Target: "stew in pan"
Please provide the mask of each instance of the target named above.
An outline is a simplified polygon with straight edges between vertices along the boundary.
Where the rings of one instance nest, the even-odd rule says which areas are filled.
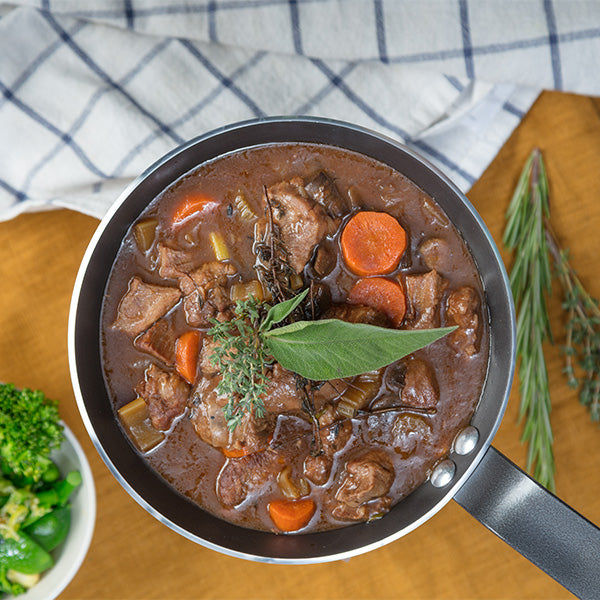
[[[124,238],[107,285],[102,314],[102,356],[106,384],[125,433],[152,467],[180,492],[219,517],[245,527],[278,532],[320,531],[378,518],[427,479],[433,467],[450,452],[455,435],[469,423],[481,393],[488,361],[488,318],[478,270],[462,238],[437,203],[403,175],[366,156],[330,146],[292,143],[259,146],[229,154],[199,166],[152,200]],[[305,380],[257,351],[264,375],[260,404],[244,412],[232,410],[232,392],[224,395],[218,355],[224,341],[217,335],[245,309],[257,311],[308,290],[291,319],[333,319],[400,329],[424,329],[452,325],[457,328],[444,338],[379,370],[327,382]]]

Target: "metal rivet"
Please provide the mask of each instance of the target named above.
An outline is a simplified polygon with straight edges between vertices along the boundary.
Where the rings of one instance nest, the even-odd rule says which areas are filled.
[[[455,463],[449,459],[445,459],[434,468],[429,480],[433,486],[440,488],[445,486],[451,482],[454,476],[456,469]]]
[[[456,437],[454,443],[454,451],[460,455],[467,455],[473,451],[476,446],[479,439],[479,431],[473,426],[469,425],[462,430]]]

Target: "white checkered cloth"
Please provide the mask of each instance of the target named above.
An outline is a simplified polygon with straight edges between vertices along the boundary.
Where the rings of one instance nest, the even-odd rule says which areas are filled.
[[[351,121],[404,141],[438,165],[465,191],[479,177],[543,88],[600,95],[600,1],[557,0],[107,0],[13,0],[7,5],[0,0],[0,219],[7,219],[23,211],[64,206],[101,217],[128,182],[161,156],[183,142],[224,124],[269,115],[315,115]]]

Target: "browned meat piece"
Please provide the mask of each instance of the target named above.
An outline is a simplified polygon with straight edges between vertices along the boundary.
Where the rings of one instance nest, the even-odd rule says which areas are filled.
[[[356,507],[341,503],[337,504],[332,510],[332,514],[336,519],[344,521],[364,521],[377,518],[388,512],[391,504],[391,498],[384,496],[373,501]]]
[[[196,286],[206,293],[208,290],[218,286],[225,287],[228,281],[228,277],[235,275],[237,271],[234,265],[230,263],[218,261],[214,261],[205,263],[197,269],[189,274]]]
[[[410,406],[420,408],[434,408],[438,402],[439,394],[435,374],[431,366],[426,362],[420,359],[412,358],[407,365],[404,377],[404,386],[401,393],[401,403]]]
[[[348,204],[340,194],[333,180],[325,173],[321,171],[310,181],[306,184],[305,188],[312,198],[324,207],[328,214],[335,218],[341,217],[348,213],[349,209]]]
[[[191,422],[200,438],[207,443],[216,448],[224,448],[228,446],[230,433],[228,428],[223,409],[227,402],[227,398],[217,393],[216,388],[220,380],[220,377],[203,377],[195,387],[192,396],[192,407],[190,415]]]
[[[176,374],[163,371],[155,365],[150,365],[145,372],[145,379],[136,386],[136,392],[147,404],[152,424],[156,429],[163,430],[169,429],[174,418],[184,413],[187,405],[190,389],[187,383]]]
[[[447,326],[457,325],[459,327],[448,336],[449,342],[458,353],[471,357],[478,352],[478,340],[479,318],[478,311],[480,302],[477,294],[474,289],[468,286],[464,286],[452,292],[448,297],[446,310]]]
[[[340,304],[335,304],[324,314],[325,318],[332,318],[341,320],[352,323],[364,323],[388,328],[391,324],[387,316],[380,311],[374,308],[362,305]]]
[[[407,275],[405,279],[406,290],[410,314],[409,326],[415,329],[424,329],[439,326],[439,304],[447,283],[434,269],[424,274],[414,275]]]
[[[233,305],[225,288],[229,276],[236,274],[236,268],[228,263],[214,261],[206,263],[188,275],[182,276],[179,280],[180,287],[184,294],[183,307],[187,323],[193,327],[210,327],[210,319],[215,318],[219,320],[230,317],[229,308]]]
[[[452,252],[447,241],[442,238],[433,237],[425,240],[419,246],[418,250],[422,257],[425,264],[428,268],[442,273],[450,271],[453,266],[453,259]]]
[[[301,399],[297,388],[295,374],[276,363],[275,363],[269,376],[269,380],[266,394],[264,399],[265,409],[269,412],[276,414],[284,412],[292,412],[301,410]]]
[[[315,456],[309,454],[305,459],[303,468],[305,477],[311,481],[314,485],[323,485],[328,481],[333,463],[332,458],[323,454]]]
[[[333,405],[329,405],[322,413],[319,417],[320,434],[323,448],[323,452],[327,455],[332,456],[337,452],[345,447],[352,434],[352,426],[350,420],[340,420]]]
[[[322,206],[314,202],[302,185],[302,181],[294,179],[273,185],[267,191],[273,207],[273,221],[279,228],[281,239],[287,249],[289,265],[298,273],[302,272],[312,253],[314,248],[328,233],[332,233],[335,229],[335,225]]]
[[[269,418],[256,418],[253,414],[245,416],[241,423],[231,432],[228,427],[223,409],[227,402],[228,398],[218,393],[216,389],[220,380],[219,375],[211,378],[202,378],[194,390],[192,397],[192,408],[190,418],[191,422],[200,438],[213,447],[227,449],[232,451],[252,453],[266,448],[274,428],[274,420]]]
[[[165,314],[180,300],[181,292],[176,288],[147,284],[135,275],[129,282],[128,290],[120,301],[117,312],[117,317],[112,326],[131,335],[136,336],[146,329]]]
[[[272,450],[267,450],[244,456],[240,458],[230,459],[226,462],[217,479],[217,495],[221,503],[227,506],[237,506],[246,499],[248,495],[257,491],[263,486],[281,470],[278,454]]]
[[[314,320],[320,318],[332,305],[331,291],[328,285],[312,280],[310,286],[310,292],[300,306],[303,313],[303,318],[307,320]]]
[[[321,454],[314,456],[308,455],[304,462],[304,473],[306,477],[316,485],[323,485],[329,478],[333,464],[333,458],[334,454],[344,448],[348,442],[352,434],[352,426],[350,420],[340,420],[337,416],[336,412],[333,406],[329,405],[325,411],[319,416],[320,435],[322,450]]]
[[[382,497],[387,494],[393,482],[395,474],[391,461],[384,452],[374,450],[366,453],[359,458],[348,461],[344,472],[342,476],[341,483],[335,495],[336,500],[351,507],[357,507],[376,498]]]
[[[313,270],[320,278],[327,276],[333,270],[336,265],[337,256],[335,250],[331,245],[321,243],[316,250],[315,257],[313,263]]]
[[[197,266],[198,260],[194,256],[192,252],[184,250],[177,250],[159,242],[158,247],[159,276],[166,278],[178,279],[191,272]]]
[[[393,444],[394,450],[404,458],[413,454],[419,444],[430,444],[432,430],[431,426],[425,418],[417,415],[404,414],[397,417],[392,426]]]
[[[211,356],[218,344],[210,335],[206,337],[204,337],[202,346],[199,357],[199,364],[202,375],[207,376],[211,376],[218,373],[218,369],[211,361]]]
[[[216,310],[212,305],[205,303],[202,299],[198,289],[195,289],[183,297],[183,306],[186,322],[192,327],[208,327],[210,323],[209,319],[216,316]]]
[[[134,346],[140,350],[149,354],[157,358],[168,366],[172,366],[175,361],[175,349],[177,337],[169,322],[165,319],[160,319],[154,324],[148,330],[137,337],[134,341]]]

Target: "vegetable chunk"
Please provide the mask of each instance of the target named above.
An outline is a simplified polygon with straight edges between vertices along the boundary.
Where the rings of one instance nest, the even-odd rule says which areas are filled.
[[[340,243],[344,259],[349,269],[358,275],[365,276],[386,274],[392,272],[398,265],[407,245],[406,232],[394,217],[386,213],[370,211],[362,211],[353,216],[348,222],[341,234]]]

